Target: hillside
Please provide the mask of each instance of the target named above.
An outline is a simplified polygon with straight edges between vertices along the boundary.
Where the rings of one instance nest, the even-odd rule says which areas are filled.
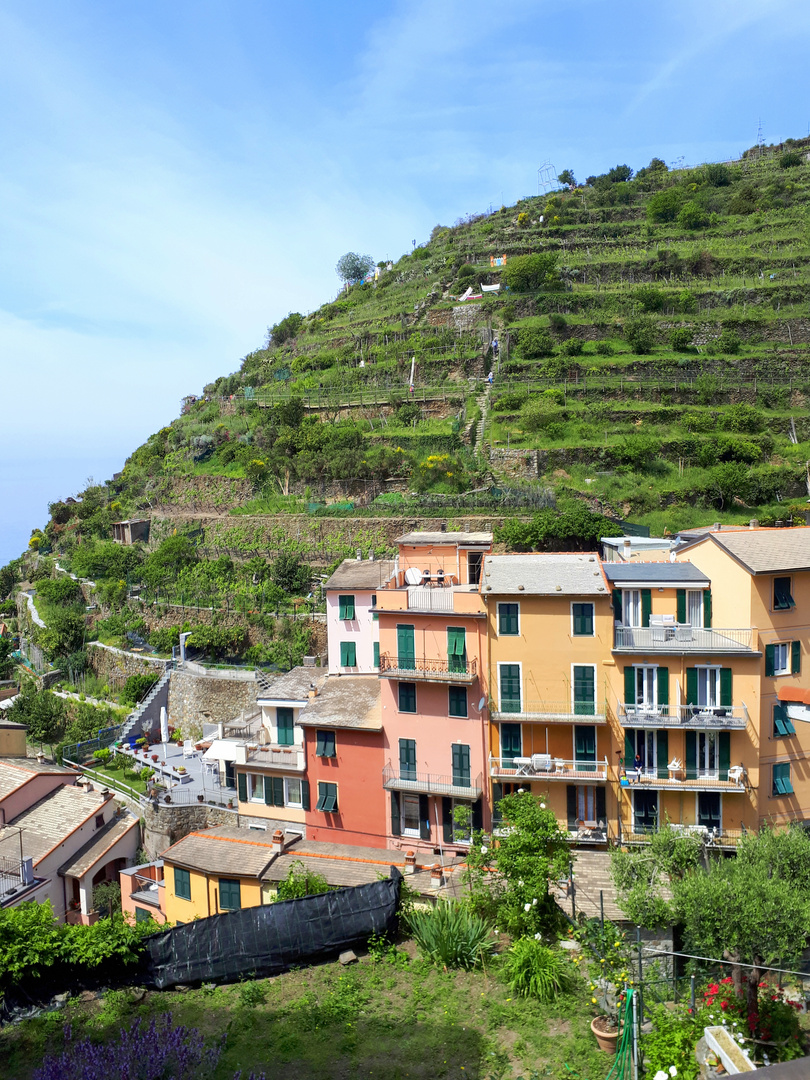
[[[254,613],[289,610],[289,596],[313,591],[308,562],[323,571],[357,549],[384,554],[403,526],[432,519],[499,523],[556,506],[568,523],[554,527],[549,510],[539,535],[582,539],[587,511],[671,531],[711,521],[804,520],[810,455],[807,286],[810,273],[810,139],[751,149],[737,162],[670,171],[658,158],[634,174],[624,165],[576,187],[569,173],[556,191],[434,229],[428,241],[308,315],[293,313],[269,329],[267,341],[231,373],[184,400],[181,415],[131,454],[122,472],[73,503],[55,501],[47,527],[33,536],[30,547],[101,583],[102,614],[119,613],[133,597],[188,606]],[[132,516],[151,519],[150,544],[122,550],[108,543],[112,521]],[[0,593],[24,573],[22,563],[0,581]],[[597,515],[593,534],[609,526]]]

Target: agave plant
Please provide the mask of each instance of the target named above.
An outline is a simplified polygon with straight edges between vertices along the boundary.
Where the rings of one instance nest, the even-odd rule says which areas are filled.
[[[447,967],[457,967],[469,970],[481,966],[491,952],[492,946],[490,927],[484,919],[473,913],[466,904],[457,901],[441,902],[431,909],[417,909],[408,914],[408,926],[424,955],[437,964]]]

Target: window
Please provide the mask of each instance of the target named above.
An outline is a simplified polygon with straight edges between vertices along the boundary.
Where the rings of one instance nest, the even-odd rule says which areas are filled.
[[[698,804],[697,823],[707,829],[721,833],[721,815],[722,797],[719,793],[707,792],[700,792],[698,796]]]
[[[516,664],[498,664],[500,697],[500,711],[508,713],[521,713],[521,676],[520,665]]]
[[[332,813],[337,811],[337,785],[333,783],[328,783],[318,782],[318,798],[316,806],[316,810],[328,813]]]
[[[190,871],[175,867],[174,870],[174,888],[175,896],[180,899],[191,900]]]
[[[420,801],[418,795],[404,794],[401,797],[401,835],[419,838],[421,833],[420,824]]]
[[[344,641],[340,643],[340,663],[341,667],[355,667],[357,662],[356,659],[356,643],[352,641]]]
[[[690,625],[695,628],[711,627],[712,617],[712,599],[710,590],[695,590],[677,589],[677,611],[676,615],[677,623]]]
[[[658,819],[658,793],[654,791],[635,790],[633,800],[633,820],[634,830],[638,833],[644,833],[652,831],[657,827]]]
[[[792,721],[788,715],[787,706],[780,704],[775,704],[773,710],[773,738],[795,735],[795,728]]]
[[[95,827],[98,829],[103,827],[105,823],[103,814],[99,814],[95,816]]]
[[[416,744],[415,740],[409,739],[399,739],[400,780],[416,780],[417,776],[416,771]]]
[[[643,775],[655,778],[658,774],[660,764],[665,777],[667,774],[666,767],[668,759],[667,754],[667,732],[662,730],[642,729],[626,730],[625,767],[629,771],[633,769],[641,769]]]
[[[635,680],[635,699],[632,703],[647,709],[654,709],[657,704],[657,668],[653,666],[638,666],[633,668]]]
[[[467,693],[467,687],[449,686],[449,707],[448,712],[450,717],[467,718],[468,714]]]
[[[687,705],[695,711],[715,710],[732,707],[732,685],[733,677],[731,669],[711,666],[686,669],[686,689]]]
[[[317,730],[316,751],[316,756],[326,758],[332,758],[336,757],[336,752],[335,733],[332,731],[327,731]]]
[[[504,723],[500,725],[501,758],[508,760],[522,756],[521,725],[512,723]]]
[[[416,684],[408,682],[400,682],[398,685],[398,707],[400,712],[416,713]]]
[[[136,906],[135,907],[135,919],[136,923],[150,921],[152,921],[152,913],[146,909]]]
[[[794,794],[790,774],[790,763],[773,764],[773,777],[772,796],[775,797],[783,795]]]
[[[595,767],[588,764],[596,761],[596,728],[592,725],[575,725],[574,732],[574,746],[576,767],[581,771],[595,771]]]
[[[697,769],[699,777],[712,779],[718,776],[718,733],[714,731],[705,732],[701,731],[697,733]]]
[[[452,747],[452,781],[454,786],[467,787],[471,787],[470,770],[470,749],[469,745],[461,744],[454,744]]]
[[[380,665],[380,644],[378,640],[373,643],[373,668],[378,669]]]
[[[414,625],[409,625],[399,624],[397,627],[397,667],[401,669],[410,670],[415,670],[415,654]]]
[[[241,898],[240,881],[237,879],[219,879],[219,902],[221,910],[237,910],[241,908]]]
[[[585,715],[590,716],[595,715],[595,667],[591,665],[574,665],[572,670],[573,692],[573,706],[575,715]]]
[[[355,599],[354,595],[339,595],[339,619],[342,621],[353,621],[355,618]]]
[[[631,627],[642,627],[641,614],[641,590],[625,590],[622,590],[622,621],[624,626]]]
[[[777,643],[766,645],[765,658],[766,676],[777,676],[785,674],[799,674],[801,670],[801,642],[797,641]]]
[[[448,844],[469,844],[471,837],[471,831],[480,829],[481,825],[480,817],[481,811],[480,801],[471,804],[469,800],[463,800],[447,797],[443,797],[442,802],[442,822],[444,842]],[[456,819],[456,810],[462,809],[466,812],[458,815],[459,820]]]
[[[567,785],[567,824],[570,831],[576,831],[579,822],[590,823],[595,823],[597,827],[605,828],[606,816],[605,788],[601,786],[597,787],[591,786]]]
[[[573,629],[573,636],[594,636],[594,607],[593,603],[572,603]]]
[[[285,805],[295,808],[303,807],[308,810],[308,805],[304,806],[304,786],[307,782],[303,781],[298,778],[284,778],[284,793]],[[306,801],[308,802],[308,795]]]
[[[795,601],[792,596],[791,587],[791,577],[775,577],[773,584],[773,606],[774,610],[789,610],[795,606]]]
[[[379,621],[379,613],[375,610],[377,606],[377,595],[373,593],[371,598],[372,618],[373,621]]]
[[[278,743],[284,746],[292,746],[294,743],[294,713],[292,707],[278,707],[276,711],[277,715]]]
[[[289,807],[309,809],[309,783],[298,778],[288,778],[266,775],[264,779],[264,799],[265,805],[278,807],[291,806]],[[241,787],[244,776],[240,772],[239,776],[241,800]]]
[[[515,636],[519,635],[519,604],[515,603],[498,603],[498,634],[501,636]]]
[[[703,626],[704,602],[703,590],[686,590],[686,621],[691,627],[700,628]]]
[[[483,552],[468,552],[467,556],[468,574],[468,584],[476,585],[480,583],[481,568],[483,557]]]
[[[250,795],[249,796],[251,801],[261,802],[265,802],[264,787],[264,777],[262,774],[250,773],[248,777]]]
[[[452,673],[466,673],[466,632],[464,628],[448,627],[447,632],[448,671]]]

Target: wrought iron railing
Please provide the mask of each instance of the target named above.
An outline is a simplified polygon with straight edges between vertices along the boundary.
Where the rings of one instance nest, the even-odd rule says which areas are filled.
[[[615,627],[614,640],[614,651],[661,651],[707,653],[727,653],[752,651],[753,632],[750,628],[712,629],[679,624],[644,627]]]
[[[475,800],[481,796],[483,791],[483,778],[481,773],[474,776],[465,773],[445,774],[434,774],[396,767],[389,762],[383,769],[383,785],[385,789],[426,794],[447,795]]]
[[[619,719],[625,726],[654,728],[679,726],[698,728],[731,728],[744,729],[749,721],[746,705],[734,706],[653,705],[642,705],[618,702]]]
[[[393,675],[404,680],[413,679],[423,679],[460,680],[471,679],[477,674],[477,660],[460,657],[449,659],[438,659],[407,657],[401,657],[384,653],[380,658],[379,670],[381,674]]]

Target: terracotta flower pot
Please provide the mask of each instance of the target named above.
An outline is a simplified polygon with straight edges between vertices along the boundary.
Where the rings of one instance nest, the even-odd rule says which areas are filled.
[[[198,793],[197,797],[197,801],[200,803],[204,802],[204,795]]]
[[[613,1026],[611,1021],[606,1016],[599,1016],[592,1021],[590,1026],[592,1031],[596,1038],[600,1050],[615,1054],[619,1035],[619,1030],[608,1030]]]

